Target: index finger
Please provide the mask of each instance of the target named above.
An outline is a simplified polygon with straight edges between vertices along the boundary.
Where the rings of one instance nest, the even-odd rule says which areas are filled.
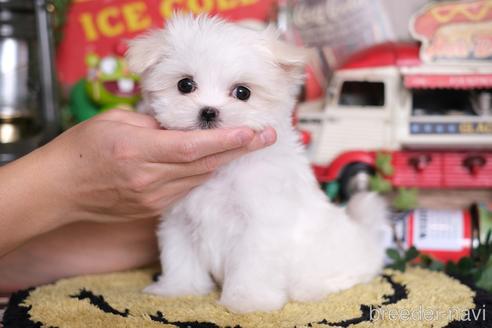
[[[152,117],[148,115],[140,113],[123,110],[116,108],[111,110],[101,113],[93,117],[91,120],[99,120],[113,121],[127,124],[140,127],[157,129],[160,127],[158,122]]]
[[[192,162],[207,156],[239,148],[249,144],[253,139],[255,135],[254,131],[249,128],[237,128],[235,129],[222,129],[200,130],[186,131],[164,130],[146,130],[147,133],[153,133],[152,137],[147,139],[153,144],[146,144],[147,151],[146,154],[148,161],[163,163],[179,163]]]

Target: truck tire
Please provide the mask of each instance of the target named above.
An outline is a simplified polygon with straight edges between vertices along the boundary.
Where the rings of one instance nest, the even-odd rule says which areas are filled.
[[[371,178],[375,173],[375,169],[371,166],[369,164],[357,162],[358,163],[352,163],[345,167],[339,179],[340,189],[339,195],[340,201],[345,202],[349,200],[351,196],[352,196],[358,192],[366,191],[370,191],[370,182]]]

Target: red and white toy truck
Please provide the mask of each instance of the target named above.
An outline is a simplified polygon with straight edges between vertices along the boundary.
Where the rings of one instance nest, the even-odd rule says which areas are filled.
[[[341,198],[347,198],[355,191],[368,188],[370,175],[374,173],[377,152],[383,151],[390,155],[394,173],[386,178],[396,187],[441,188],[492,188],[492,1],[487,1],[441,3],[428,6],[414,16],[411,23],[412,34],[422,43],[389,43],[378,45],[356,54],[335,72],[327,91],[327,98],[324,108],[301,108],[298,112],[298,127],[311,135],[307,150],[320,183],[339,183]]]

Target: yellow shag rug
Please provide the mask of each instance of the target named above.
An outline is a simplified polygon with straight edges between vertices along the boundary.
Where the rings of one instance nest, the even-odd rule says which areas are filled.
[[[388,270],[370,283],[358,285],[348,290],[333,294],[317,303],[289,303],[282,310],[270,313],[234,314],[217,304],[218,292],[204,297],[165,298],[141,293],[142,288],[151,283],[157,271],[146,269],[119,273],[85,276],[61,280],[56,283],[16,293],[11,298],[4,317],[4,328],[31,327],[77,327],[106,328],[129,327],[171,327],[208,328],[229,327],[233,328],[266,327],[351,327],[355,328],[386,327],[390,328],[405,327],[413,328],[418,327],[448,328],[469,327],[492,327],[491,299],[489,294],[475,290],[445,274],[412,267],[404,273]]]

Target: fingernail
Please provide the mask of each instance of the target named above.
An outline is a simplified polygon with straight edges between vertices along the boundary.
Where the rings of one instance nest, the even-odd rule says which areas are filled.
[[[263,144],[266,145],[270,145],[274,143],[275,139],[275,134],[272,129],[264,129],[260,134],[260,138]]]

